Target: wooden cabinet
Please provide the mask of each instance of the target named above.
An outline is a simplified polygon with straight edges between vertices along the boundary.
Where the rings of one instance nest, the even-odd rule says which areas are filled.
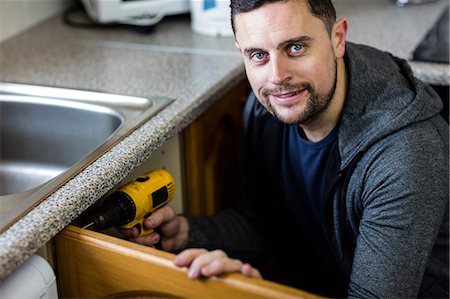
[[[58,287],[60,294],[60,298],[113,298],[117,293],[129,292],[148,294],[152,292],[164,294],[163,298],[234,298],[271,298],[319,298],[314,295],[292,288],[264,280],[248,278],[238,274],[230,274],[211,279],[192,280],[187,277],[186,270],[174,266],[172,262],[175,255],[111,236],[73,226],[69,226],[56,236],[55,242],[57,258]],[[133,298],[156,298],[143,296]],[[115,297],[119,298],[131,298],[129,297]]]
[[[242,113],[250,90],[246,81],[242,80],[208,110],[185,129],[182,134],[182,143],[184,155],[184,177],[185,191],[184,196],[186,213],[194,216],[211,215],[230,205],[236,196],[238,179],[238,163],[242,137]]]
[[[286,286],[265,280],[247,278],[237,273],[233,273],[210,279],[191,280],[187,276],[186,270],[173,266],[174,255],[138,244],[110,235],[79,228],[71,225],[55,237],[55,245],[58,286],[61,298],[211,298],[318,298],[317,296]],[[238,161],[242,135],[242,113],[249,90],[246,82],[241,81],[200,117],[185,129],[182,135],[182,151],[184,155],[183,174],[185,213],[192,215],[211,215],[229,205],[236,191]],[[146,296],[150,292],[156,292],[165,296]],[[135,292],[129,296],[115,296],[125,292]]]

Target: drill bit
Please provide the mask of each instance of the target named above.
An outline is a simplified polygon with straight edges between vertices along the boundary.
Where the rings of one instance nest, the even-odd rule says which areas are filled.
[[[94,227],[95,226],[95,222],[93,221],[91,222],[86,225],[81,228],[83,229],[90,229]]]

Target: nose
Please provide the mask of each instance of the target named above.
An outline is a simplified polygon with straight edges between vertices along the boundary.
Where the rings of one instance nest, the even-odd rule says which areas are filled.
[[[280,85],[292,79],[292,74],[290,70],[290,63],[288,58],[287,57],[279,56],[272,56],[270,62],[271,60],[271,72],[269,76],[269,81],[274,84],[276,85]]]

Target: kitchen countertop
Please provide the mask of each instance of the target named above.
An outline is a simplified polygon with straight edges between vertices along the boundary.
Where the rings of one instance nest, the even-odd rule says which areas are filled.
[[[424,4],[412,5],[408,5],[404,7],[397,7],[394,0],[343,0],[341,1],[334,1],[338,18],[345,17],[348,21],[348,31],[347,40],[358,43],[369,45],[389,52],[399,57],[409,60],[413,58],[413,52],[427,34],[430,29],[437,21],[446,7],[448,7],[448,1],[440,1]],[[450,80],[449,64],[429,63],[414,61],[410,63],[416,76],[420,79],[434,85],[448,85]]]
[[[0,280],[4,278],[108,191],[117,184],[138,165],[147,159],[170,138],[182,130],[245,76],[242,60],[233,45],[233,38],[218,38],[203,36],[191,32],[188,15],[174,17],[167,17],[149,33],[145,34],[128,29],[115,28],[90,30],[70,27],[63,24],[60,17],[52,18],[0,44],[0,81],[43,85],[90,90],[144,97],[156,95],[174,98],[174,102],[107,152],[0,235]],[[364,1],[356,0],[335,1],[338,15],[347,17],[349,21],[349,31],[348,40],[372,45],[407,59],[437,19],[447,4],[446,0],[424,5],[399,8],[391,0]],[[441,85],[449,85],[448,65],[413,62],[412,67],[418,77],[430,83]]]

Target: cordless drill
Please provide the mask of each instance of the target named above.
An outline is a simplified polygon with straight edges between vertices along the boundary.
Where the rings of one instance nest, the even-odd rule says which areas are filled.
[[[145,229],[143,222],[154,211],[168,203],[174,197],[176,188],[173,178],[167,171],[161,169],[157,169],[138,177],[120,188],[105,199],[98,209],[93,214],[91,218],[91,222],[83,228],[89,228],[94,227],[98,229],[105,229],[113,226],[117,226],[126,229],[134,227],[138,228],[140,236],[152,233],[153,229]]]

